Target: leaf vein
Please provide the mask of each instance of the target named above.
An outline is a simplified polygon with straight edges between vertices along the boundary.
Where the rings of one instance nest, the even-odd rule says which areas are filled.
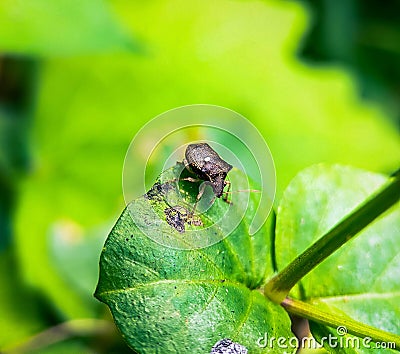
[[[245,313],[243,317],[239,322],[238,327],[236,330],[234,336],[233,334],[233,338],[237,338],[245,323],[248,319],[250,315],[251,310],[254,300],[253,301],[254,295],[253,297],[253,292],[250,292],[249,300],[248,302],[248,306]]]
[[[117,289],[110,290],[99,293],[100,296],[104,296],[121,293],[128,292],[134,292],[139,290],[143,288],[154,286],[162,284],[180,284],[178,283],[192,285],[210,284],[215,285],[221,284],[221,280],[215,279],[216,280],[210,279],[186,280],[178,279],[162,279],[156,281],[145,283],[141,283],[134,287],[125,288]],[[235,282],[227,280],[223,283],[229,285],[247,289],[249,290],[246,286],[239,282]]]

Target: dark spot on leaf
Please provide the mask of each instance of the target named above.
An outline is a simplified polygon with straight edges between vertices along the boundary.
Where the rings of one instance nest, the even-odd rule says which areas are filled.
[[[159,197],[161,193],[161,184],[158,182],[152,186],[152,188],[143,196],[146,198],[150,200],[157,199],[157,197]]]
[[[195,215],[193,215],[189,218],[188,219],[187,223],[191,225],[198,226],[203,226],[202,220],[197,216]]]
[[[183,233],[185,232],[185,222],[186,216],[180,212],[182,211],[176,207],[165,208],[164,212],[166,216],[166,220],[168,224],[177,230],[178,232]]]
[[[234,342],[230,339],[228,338],[224,338],[216,343],[212,348],[210,354],[247,354],[248,352],[247,348],[244,346],[238,343]]]
[[[144,196],[146,199],[153,200],[162,201],[168,192],[169,191],[174,188],[172,182],[166,182],[164,183],[156,182],[152,187]]]

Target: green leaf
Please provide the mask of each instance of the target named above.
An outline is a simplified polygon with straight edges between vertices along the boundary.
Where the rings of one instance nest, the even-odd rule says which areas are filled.
[[[34,0],[26,2],[20,1],[5,0],[0,3],[0,31],[1,45],[0,50],[4,52],[34,55],[68,55],[113,52],[127,50],[137,50],[137,45],[133,39],[129,37],[115,21],[107,4],[102,0],[89,0],[84,2],[75,0],[62,0],[52,1]]]
[[[274,278],[269,281],[264,290],[268,297],[278,303],[282,302],[293,287],[307,274],[346,243],[354,237],[359,235],[361,231],[372,223],[379,217],[395,205],[400,201],[400,174],[392,178],[363,202],[342,219],[338,223],[303,252],[291,261],[289,265],[278,273]]]
[[[291,2],[242,2],[222,1],[193,3],[172,0],[167,2],[144,2],[124,1],[108,2],[112,12],[128,31],[144,39],[151,51],[150,56],[134,56],[124,54],[70,57],[52,57],[42,62],[38,84],[31,138],[33,149],[29,175],[18,187],[19,196],[14,218],[15,243],[22,274],[28,285],[44,293],[55,307],[68,318],[89,315],[87,304],[73,295],[74,289],[60,277],[48,253],[48,238],[54,226],[64,221],[78,224],[86,235],[88,231],[116,218],[124,204],[121,189],[121,171],[127,147],[136,132],[151,118],[166,110],[192,102],[210,102],[232,108],[252,120],[266,139],[274,155],[277,169],[277,201],[290,180],[300,169],[320,161],[337,161],[377,171],[389,171],[397,165],[400,148],[398,133],[383,118],[382,113],[376,108],[356,99],[351,77],[336,68],[309,68],[295,60],[295,48],[305,29],[307,17],[303,8]],[[169,155],[157,156],[152,182],[160,172]],[[189,137],[193,140],[213,140],[215,136],[205,135],[197,128]],[[174,151],[180,142],[176,141],[163,151]],[[232,36],[237,23],[241,23],[239,36]],[[50,9],[58,5],[59,1],[46,1]],[[74,12],[72,24],[77,27],[78,12]],[[138,159],[147,160],[140,148],[137,152]],[[299,95],[299,87],[308,96]],[[226,141],[214,140],[227,147]],[[157,144],[149,137],[147,144]],[[182,11],[169,11],[179,7]],[[46,9],[42,15],[52,12]],[[104,6],[97,9],[103,13]]]
[[[320,161],[336,161],[359,166],[374,171],[389,171],[397,166],[400,147],[397,131],[387,122],[379,109],[358,99],[351,76],[335,67],[321,68],[303,66],[295,57],[295,49],[307,25],[307,11],[292,2],[242,2],[222,1],[193,3],[173,0],[166,2],[115,1],[106,3],[112,9],[104,16],[104,6],[97,6],[92,16],[116,17],[116,22],[143,39],[152,53],[148,57],[122,54],[70,57],[54,57],[50,39],[42,43],[19,48],[16,40],[27,41],[27,37],[7,40],[8,50],[52,56],[41,62],[37,85],[37,99],[33,108],[34,123],[29,139],[33,148],[29,174],[18,187],[18,201],[14,216],[15,244],[21,273],[27,285],[45,295],[54,308],[68,318],[93,315],[86,302],[57,270],[49,252],[49,238],[55,225],[65,221],[79,225],[85,234],[109,221],[115,221],[124,203],[121,191],[121,171],[127,147],[134,135],[147,120],[166,110],[192,102],[209,102],[235,109],[253,122],[264,136],[273,152],[277,170],[277,201],[287,184],[300,169]],[[74,28],[81,27],[81,14],[91,2],[68,1],[68,8],[62,8]],[[39,16],[41,22],[50,21],[53,9],[64,1],[42,1],[44,9]],[[90,34],[82,32],[71,53],[81,54],[83,41]],[[23,2],[2,1],[0,6],[6,17],[6,4],[18,9]],[[160,172],[167,156],[158,157],[153,180]],[[189,138],[212,140],[197,130]],[[6,25],[17,33],[16,23],[0,22],[1,29]],[[2,31],[2,43],[13,34]],[[71,47],[72,37],[68,37],[62,45]],[[27,10],[39,1],[23,3]],[[232,35],[239,23],[241,35]],[[167,147],[173,152],[180,141]],[[35,12],[21,12],[26,18]],[[106,40],[102,35],[93,42]],[[146,158],[139,149],[138,158]],[[148,144],[157,144],[149,137]],[[183,11],[169,11],[178,7]],[[102,28],[109,28],[104,22]]]
[[[398,306],[400,299],[400,280],[398,273],[400,262],[400,246],[398,239],[400,228],[400,208],[397,204],[361,232],[359,236],[347,243],[302,279],[298,288],[291,293],[294,296],[326,308],[328,312],[335,313],[339,316],[344,314],[358,321],[395,334],[400,334],[400,310]],[[344,166],[317,165],[303,171],[293,180],[285,192],[278,210],[276,233],[276,245],[277,265],[280,270],[313,243],[348,213],[387,181],[387,177]]]
[[[162,174],[161,178],[146,195],[132,202],[124,211],[105,243],[100,263],[100,278],[95,296],[110,307],[117,325],[130,346],[141,353],[153,353],[156,346],[161,353],[209,353],[214,344],[224,338],[229,338],[247,347],[250,352],[261,353],[268,351],[257,346],[257,340],[265,335],[291,337],[289,318],[282,308],[263,297],[257,289],[273,271],[270,257],[271,217],[264,228],[250,238],[246,228],[257,204],[258,193],[232,193],[231,205],[218,198],[211,208],[198,216],[204,226],[185,224],[185,232],[178,230],[166,222],[165,210],[174,205],[190,210],[188,204],[196,197],[198,185],[191,182],[173,182],[173,189],[169,182],[177,179],[183,164],[178,164]],[[249,205],[243,219],[229,236],[205,248],[198,248],[197,237],[208,237],[213,241],[215,233],[220,237],[226,226],[217,224],[219,218],[226,212],[239,213],[240,206],[249,198]],[[241,189],[248,184],[243,173],[235,169],[228,174],[234,190]],[[171,242],[175,248],[165,246],[158,242]],[[162,230],[163,239],[158,238],[157,230]]]
[[[398,165],[400,151],[400,140],[395,126],[388,123],[380,108],[358,98],[353,76],[333,65],[327,67],[304,65],[297,57],[299,43],[313,20],[306,8],[291,1],[248,1],[234,2],[225,0],[193,2],[171,0],[167,2],[112,2],[117,14],[124,24],[146,41],[154,54],[150,60],[139,59],[134,63],[138,73],[129,80],[141,89],[127,87],[127,103],[132,102],[133,91],[139,98],[129,112],[129,117],[153,116],[173,107],[184,105],[190,102],[210,102],[231,108],[242,114],[256,125],[268,143],[275,159],[277,174],[277,197],[281,197],[283,191],[297,172],[313,164],[321,162],[337,162],[358,166],[373,171],[390,171]],[[153,98],[155,86],[159,98],[148,105],[147,97]],[[169,9],[177,7],[182,10],[171,13]],[[240,27],[238,36],[231,35]],[[153,69],[162,67],[162,72]],[[91,70],[93,62],[86,69]],[[174,90],[171,94],[172,81]],[[121,80],[120,84],[128,85]]]

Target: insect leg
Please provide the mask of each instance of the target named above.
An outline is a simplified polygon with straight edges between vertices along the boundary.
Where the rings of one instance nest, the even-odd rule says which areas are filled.
[[[200,185],[199,192],[196,198],[196,201],[194,205],[190,214],[191,215],[193,216],[195,211],[197,207],[197,205],[204,193],[206,187],[209,182],[205,182]]]
[[[192,182],[194,183],[203,181],[203,180],[190,177],[184,177],[186,178],[181,178],[178,180],[183,181],[187,181]]]
[[[228,200],[228,194],[230,193],[231,183],[230,181],[224,181],[225,185],[228,185],[228,187],[227,191],[224,191],[223,194],[222,199],[229,204],[232,204],[232,202]]]

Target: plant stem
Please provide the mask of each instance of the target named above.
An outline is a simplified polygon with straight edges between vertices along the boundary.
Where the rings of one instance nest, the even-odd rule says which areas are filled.
[[[297,257],[285,268],[269,281],[265,287],[264,291],[266,296],[276,303],[281,303],[295,284],[315,267],[339,248],[347,242],[384,212],[396,203],[400,198],[400,173],[392,178],[382,187],[337,224],[329,231],[301,254]]]
[[[91,319],[78,319],[67,321],[47,329],[33,336],[26,341],[14,347],[6,349],[3,353],[6,354],[16,354],[29,353],[35,350],[41,349],[75,336],[100,336],[109,333],[114,329],[113,324],[109,321],[98,319]]]
[[[297,300],[286,298],[281,304],[288,312],[333,328],[343,327],[344,326],[347,332],[356,336],[364,338],[369,337],[375,342],[394,342],[397,350],[400,348],[400,336],[387,332],[378,329],[356,321],[350,318],[328,313],[320,310],[317,306]]]

